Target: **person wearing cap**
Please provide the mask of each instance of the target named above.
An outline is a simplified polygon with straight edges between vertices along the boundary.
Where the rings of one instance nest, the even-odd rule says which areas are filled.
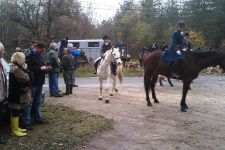
[[[167,49],[162,57],[163,60],[170,62],[170,66],[172,70],[172,78],[174,78],[179,79],[181,75],[181,72],[180,72],[182,65],[184,57],[184,53],[182,45],[184,41],[184,37],[181,33],[184,29],[185,25],[184,22],[180,21],[177,25],[176,27],[176,31],[172,34],[171,43],[168,49]]]
[[[20,47],[16,47],[15,51],[18,52],[23,52],[21,48]]]
[[[192,47],[189,41],[189,34],[187,31],[184,35],[183,49],[183,50],[188,51],[192,51]]]
[[[73,86],[73,79],[74,63],[74,57],[70,52],[73,48],[73,44],[71,43],[70,42],[67,46],[66,52],[64,56],[62,58],[61,64],[63,71],[64,83],[65,81],[66,87],[66,92],[62,94],[67,95],[72,94]]]
[[[109,37],[109,36],[106,35],[104,36],[103,37],[104,42],[101,49],[101,55],[102,55],[107,51],[112,49],[113,47],[111,43],[111,41]],[[97,74],[97,68],[101,60],[101,58],[97,58],[99,59],[95,60],[95,65],[94,63],[95,71],[93,74]],[[117,67],[115,63],[111,63],[111,70],[114,75],[116,75],[116,71]]]
[[[60,61],[58,57],[58,52],[57,54],[59,47],[60,46],[56,43],[52,42],[51,44],[50,42],[50,46],[46,56],[46,64],[47,66],[51,66],[53,68],[48,72],[49,76],[49,86],[50,98],[51,96],[58,97],[62,97],[63,95],[62,93],[61,95],[58,85],[58,81],[60,70]]]

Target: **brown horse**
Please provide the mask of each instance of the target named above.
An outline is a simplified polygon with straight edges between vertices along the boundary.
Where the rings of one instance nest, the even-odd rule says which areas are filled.
[[[201,51],[197,52],[194,51],[185,53],[185,59],[183,60],[180,80],[184,81],[183,82],[183,86],[182,97],[180,104],[182,113],[183,112],[187,112],[188,107],[186,103],[186,96],[188,92],[191,82],[198,77],[200,71],[210,66],[220,65],[220,66],[224,71],[225,69],[225,52],[207,51]],[[161,58],[164,52],[160,51],[156,51],[144,56],[143,61],[145,74],[144,72],[144,84],[145,88],[147,105],[152,106],[149,96],[149,91],[151,88],[152,94],[152,99],[153,97],[155,103],[159,103],[158,99],[156,98],[155,89],[155,85],[157,81],[158,75],[161,74],[167,77],[171,77],[172,72],[168,62],[163,61]]]
[[[130,60],[130,56],[128,56],[128,54],[126,52],[125,48],[122,48],[120,51],[121,55],[121,59],[123,67],[124,68],[126,68],[126,62],[129,62]]]
[[[140,53],[139,56],[139,61],[140,67],[143,67],[143,57],[147,57],[145,56],[149,54],[152,52],[145,52],[144,54]],[[167,80],[170,86],[173,87],[174,86],[169,77],[167,77]],[[158,79],[160,86],[163,86],[162,82],[163,78],[158,77]],[[156,50],[159,51],[161,50]]]

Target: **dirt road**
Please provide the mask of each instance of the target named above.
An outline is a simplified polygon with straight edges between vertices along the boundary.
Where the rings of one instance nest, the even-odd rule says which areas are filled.
[[[96,137],[89,142],[84,149],[91,150],[176,150],[202,150],[225,150],[225,95],[224,91],[225,87],[225,81],[214,77],[203,76],[198,79],[191,85],[192,89],[188,94],[187,99],[187,105],[190,107],[187,113],[180,112],[179,104],[181,97],[182,83],[175,81],[174,83],[175,87],[170,87],[166,82],[164,87],[157,86],[156,91],[157,96],[160,102],[159,104],[155,104],[151,107],[147,107],[143,85],[137,85],[127,84],[119,86],[119,92],[112,97],[109,104],[105,104],[104,101],[97,101],[99,89],[97,84],[89,86],[85,85],[74,89],[74,94],[70,96],[58,99],[50,98],[49,102],[68,106],[78,110],[82,110],[114,119],[115,122],[114,129],[106,132]]]

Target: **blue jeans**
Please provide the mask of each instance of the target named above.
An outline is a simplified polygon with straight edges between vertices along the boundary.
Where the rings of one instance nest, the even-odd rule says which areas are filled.
[[[50,94],[54,94],[59,92],[58,83],[58,81],[59,73],[57,72],[53,73],[49,73],[49,88]]]
[[[25,125],[29,125],[31,122],[31,109],[35,109],[34,110],[35,121],[39,121],[43,119],[41,116],[40,107],[42,94],[42,90],[43,86],[35,86],[33,87],[32,88],[32,99],[29,105],[25,106],[24,111],[23,122]]]

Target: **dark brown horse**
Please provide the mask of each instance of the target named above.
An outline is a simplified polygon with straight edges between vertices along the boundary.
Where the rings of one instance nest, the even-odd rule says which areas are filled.
[[[143,66],[143,57],[147,57],[145,56],[149,54],[152,52],[145,52],[144,54],[140,53],[139,56],[139,63],[142,68]],[[170,86],[173,87],[174,86],[169,77],[167,77],[167,80]],[[163,79],[162,78],[158,78],[159,80],[160,86],[163,86],[162,81]],[[158,49],[157,51],[159,51]]]
[[[182,112],[186,112],[188,108],[187,104],[186,103],[186,96],[188,92],[191,82],[198,77],[200,71],[210,66],[220,65],[220,66],[224,71],[225,69],[225,52],[207,51],[202,51],[196,52],[192,51],[194,52],[188,52],[185,54],[185,58],[183,61],[180,80],[184,81],[183,82],[183,86],[182,97],[180,104]],[[162,56],[164,52],[160,51],[156,51],[144,56],[143,61],[145,74],[144,75],[144,84],[145,88],[147,105],[152,106],[149,96],[149,91],[151,88],[152,94],[152,99],[153,97],[155,103],[159,103],[158,99],[156,98],[155,89],[155,85],[157,81],[158,75],[161,74],[167,77],[171,77],[172,72],[168,64],[170,64],[169,63],[162,60],[161,57]]]
[[[126,62],[129,62],[130,60],[130,56],[129,58],[126,52],[125,48],[122,48],[120,51],[121,55],[121,59],[123,67],[124,68],[126,68]]]

